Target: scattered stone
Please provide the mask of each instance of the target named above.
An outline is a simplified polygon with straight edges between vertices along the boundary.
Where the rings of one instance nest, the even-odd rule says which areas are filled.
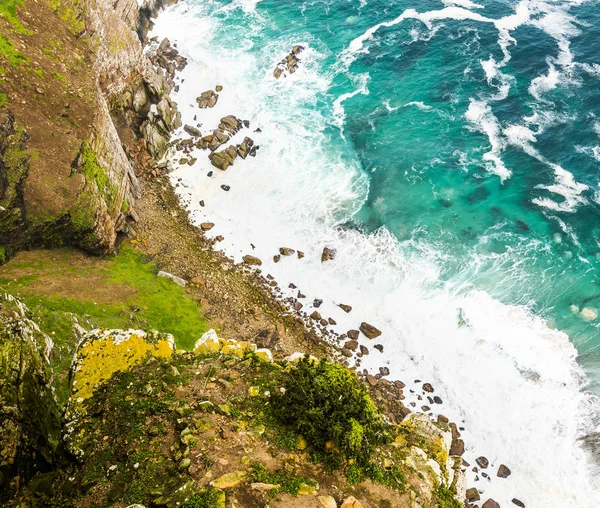
[[[157,275],[158,277],[162,277],[167,278],[171,280],[176,284],[184,288],[187,284],[185,280],[181,278],[167,272],[163,271],[159,271]]]
[[[201,133],[199,129],[195,127],[186,124],[183,128],[185,132],[191,136],[196,137],[201,137]]]
[[[513,498],[511,502],[520,508],[525,508],[525,504],[523,502],[516,498]]]
[[[486,457],[482,456],[481,456],[476,459],[477,464],[483,469],[485,469],[488,467],[489,463],[488,459]]]
[[[328,323],[331,325],[336,325],[337,323],[333,318],[329,317],[328,319]]]
[[[314,310],[310,315],[310,318],[317,321],[320,321],[322,318],[318,311]]]
[[[449,418],[441,414],[439,414],[437,418],[437,421],[443,423],[449,423]]]
[[[262,265],[262,261],[258,258],[254,256],[250,255],[244,255],[243,260],[246,264],[258,266]]]
[[[384,366],[385,367],[379,367],[379,371],[382,377],[383,376],[388,376],[390,373],[389,368]]]
[[[208,222],[202,222],[200,226],[203,231],[207,231],[211,230],[214,226],[214,223]]]
[[[324,247],[321,258],[321,262],[324,262],[335,259],[335,253],[336,253],[335,249],[327,248],[329,247]]]
[[[289,256],[295,253],[295,250],[287,247],[280,247],[279,249],[279,253],[283,256]]]
[[[309,485],[305,483],[302,483],[299,488],[298,493],[299,495],[303,495],[316,496],[318,492],[318,485],[316,486]]]
[[[494,500],[490,498],[483,504],[481,508],[500,508],[500,505]]]
[[[367,382],[372,386],[373,386],[377,385],[378,381],[377,380],[373,375],[370,374],[366,376]]]
[[[340,507],[341,508],[363,508],[363,505],[357,500],[352,496],[351,496],[344,500],[344,501]]]
[[[199,107],[203,109],[207,108],[211,108],[215,106],[217,102],[219,96],[213,90],[204,91],[200,96],[195,99]]]
[[[223,89],[224,88],[220,85],[216,85],[215,90],[217,92],[221,92]]]
[[[497,474],[498,477],[502,478],[506,478],[511,475],[511,470],[506,466],[503,464],[502,463],[499,467]]]
[[[268,493],[272,491],[273,490],[278,490],[281,486],[276,484],[258,483],[251,483],[251,487],[253,491],[254,490],[261,492]]]
[[[318,308],[320,307],[323,302],[323,300],[321,299],[314,299],[313,302],[313,307]]]
[[[281,257],[279,254],[277,254],[273,256],[273,260],[276,264],[277,263],[280,261]]]
[[[478,501],[480,500],[480,496],[478,490],[475,488],[468,488],[466,492],[466,498],[468,502],[473,502]]]
[[[295,301],[293,305],[294,309],[297,311],[301,310],[303,306],[303,304],[301,302],[297,301]]]
[[[382,353],[383,353],[384,348],[382,344],[377,344],[373,346],[374,348],[378,350]]]
[[[429,406],[425,405],[424,404],[421,408],[423,412],[428,412],[432,409]]]
[[[441,404],[443,403],[442,399],[438,396],[434,396],[433,398],[433,402],[436,404]]]
[[[246,475],[244,471],[239,470],[234,472],[226,474],[210,482],[210,485],[216,488],[225,489],[235,487],[245,479]]]
[[[432,393],[435,391],[430,383],[424,383],[422,387],[423,391],[424,391],[428,393]]]
[[[353,308],[349,305],[339,303],[338,305],[344,312],[349,313],[352,309]]]
[[[253,145],[254,147],[254,142],[251,138],[247,137],[245,137],[243,141],[237,148],[237,152],[239,156],[243,159],[247,159],[246,158],[252,151]]]
[[[352,351],[355,351],[358,347],[358,341],[354,340],[350,340],[345,343],[344,347]]]
[[[302,259],[305,255],[302,251],[297,251],[297,255],[298,259]]]
[[[347,331],[347,335],[350,339],[355,340],[357,340],[359,337],[359,331],[357,330],[353,330],[353,329]]]
[[[326,508],[337,508],[337,504],[335,500],[332,496],[318,496],[318,498],[317,498],[319,502],[321,507]]]
[[[212,165],[219,169],[224,171],[233,164],[237,156],[237,148],[231,144],[227,149],[216,152],[212,152],[209,156]]]
[[[359,328],[362,333],[370,339],[374,339],[378,337],[383,333],[375,327],[365,322],[362,322]]]
[[[224,191],[228,191],[230,190],[230,186],[228,185],[221,185],[221,187]]]
[[[361,355],[367,355],[369,354],[369,350],[366,346],[362,345],[360,345],[359,347]]]
[[[452,442],[451,447],[449,453],[451,455],[457,456],[461,456],[464,454],[465,446],[464,441],[461,439],[454,439]]]
[[[203,285],[206,283],[206,279],[203,278],[199,276],[195,276],[189,281],[193,284],[198,285]]]

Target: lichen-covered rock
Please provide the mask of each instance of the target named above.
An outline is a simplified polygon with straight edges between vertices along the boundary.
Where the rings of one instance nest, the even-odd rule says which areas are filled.
[[[79,428],[80,418],[86,414],[86,402],[100,386],[108,382],[113,374],[120,371],[127,370],[138,364],[149,355],[162,359],[169,359],[175,351],[175,343],[172,335],[138,330],[113,330],[97,329],[84,336],[74,358],[71,370],[71,389],[65,410],[65,429],[64,440],[69,451],[76,457],[82,457],[87,439],[84,428]]]
[[[26,307],[10,295],[2,293],[0,297],[0,501],[4,493],[8,495],[8,484],[13,477],[18,476],[24,481],[28,481],[36,471],[48,471],[56,461],[60,440],[60,419],[59,410],[50,382],[47,359],[52,347],[52,341],[45,334],[41,333],[37,325],[26,317]]]

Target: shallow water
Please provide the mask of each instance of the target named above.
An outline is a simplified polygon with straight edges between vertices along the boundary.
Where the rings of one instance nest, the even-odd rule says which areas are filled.
[[[284,289],[292,281],[306,294],[305,311],[314,297],[325,299],[319,313],[335,317],[338,334],[367,320],[383,330],[384,355],[374,350],[362,363],[371,369],[387,363],[393,376],[410,384],[415,378],[432,382],[445,404],[434,409],[464,423],[467,461],[485,454],[495,466],[505,462],[514,472],[508,479],[469,480],[504,506],[515,496],[531,507],[586,507],[599,500],[596,460],[580,447],[579,439],[598,429],[600,378],[599,290],[600,130],[599,66],[595,61],[600,50],[600,15],[596,1],[436,1],[394,0],[279,2],[274,0],[225,2],[188,0],[168,9],[158,18],[153,35],[168,36],[191,62],[179,76],[180,90],[175,96],[187,124],[201,123],[203,133],[217,126],[219,118],[229,113],[252,122],[233,142],[248,134],[260,147],[257,155],[209,178],[210,165],[204,153],[193,167],[179,167],[171,174],[196,221],[210,219],[217,224],[210,234],[226,236],[222,248],[238,260],[247,252],[259,256]],[[297,43],[305,46],[297,73],[275,81],[272,69]],[[225,87],[214,110],[199,110],[194,106],[197,95],[217,84]],[[277,265],[269,260],[284,245],[305,251],[305,259],[285,258]],[[338,249],[335,262],[320,264],[320,254],[324,245]],[[335,305],[341,301],[355,307],[347,316]],[[220,184],[231,184],[231,192],[222,192]]]

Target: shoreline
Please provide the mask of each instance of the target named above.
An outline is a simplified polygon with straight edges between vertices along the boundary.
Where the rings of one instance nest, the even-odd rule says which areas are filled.
[[[215,223],[214,229],[211,229],[207,236],[218,237],[224,234],[225,236],[225,241],[219,245],[228,245],[224,250],[235,259],[238,260],[244,256],[252,252],[248,248],[244,248],[240,245],[239,238],[230,238],[234,234],[230,232],[236,228],[231,223],[227,222],[226,216],[220,216],[210,211],[208,207],[199,209],[194,205],[196,209],[192,221],[199,226],[203,222],[208,222]],[[198,194],[193,192],[194,187],[197,183],[199,185],[202,180],[197,168],[188,169],[185,165],[177,167],[171,175],[172,182],[177,188],[177,184],[188,185],[191,190],[189,190],[183,186],[179,186],[179,189],[175,188],[178,194],[183,208],[184,208],[191,203],[193,199],[197,198]],[[307,291],[302,287],[286,288],[287,280],[283,277],[281,280],[285,282],[279,292],[275,294],[275,298],[279,298],[292,305],[297,301],[302,300],[304,307],[295,310],[297,314],[304,314],[304,319],[314,310],[310,305],[313,296],[320,299],[322,298],[322,294]],[[278,248],[284,248],[299,249],[304,252],[303,245],[295,245],[293,241],[287,242],[279,242],[275,239],[267,248],[263,248],[262,254],[257,255],[264,260],[267,259],[266,265],[271,269],[274,265],[270,262],[270,257],[281,255],[280,259],[276,262],[278,266],[286,260],[289,259],[278,253]],[[235,172],[234,177],[243,178],[239,175],[244,174],[244,161],[239,161],[239,168],[236,161],[234,168],[229,168],[224,174],[215,168],[210,168],[221,181],[213,182],[210,180],[206,181],[206,185],[212,184],[213,189],[210,193],[213,199],[218,199],[218,195],[223,192],[218,187],[222,180],[227,186],[228,184],[227,179],[231,172]],[[337,316],[333,316],[335,321],[339,323],[338,328],[341,330],[358,328],[358,323],[364,320],[355,316],[355,310],[352,315],[352,322],[348,321],[344,321],[344,314],[341,314],[342,319],[337,319]],[[203,113],[208,113],[208,117],[212,117],[212,123],[216,125],[219,116],[232,113],[229,111],[225,111],[221,110],[220,113],[212,112],[209,110],[201,110],[198,115],[198,120],[204,123],[208,123],[210,125],[211,122],[206,122],[204,118],[202,117]],[[365,360],[370,363],[371,373],[376,372],[379,365],[375,365],[379,362],[371,355]],[[305,301],[297,297],[297,291],[306,292],[310,297]],[[453,410],[459,417],[454,419],[457,421],[461,421],[460,416],[464,411],[460,407],[454,407]],[[387,345],[386,347],[386,352],[387,362],[384,366],[389,365],[394,353],[387,350]],[[314,259],[318,256],[319,258],[322,253],[313,251],[309,254],[311,255],[315,264],[319,264]],[[243,239],[243,245],[249,245],[252,241],[252,236],[248,236]],[[338,302],[335,296],[329,304],[344,303],[355,303],[353,302],[347,301]],[[221,78],[217,75],[213,75],[210,79],[216,83],[218,83]],[[488,304],[488,310],[492,310],[494,312],[503,309],[498,309],[492,306],[490,301]],[[416,364],[410,370],[410,372],[417,373],[420,367]],[[535,329],[543,329],[539,327],[542,325],[537,319],[534,323]],[[473,453],[473,459],[481,453],[485,453],[485,449],[480,449],[478,453]],[[195,171],[193,178],[186,181],[186,175],[189,175]],[[399,377],[404,380],[406,380],[404,375],[392,374],[392,377]],[[518,318],[524,321],[530,318],[524,314]],[[368,317],[369,311],[363,311],[367,322],[370,322]],[[454,398],[459,397],[455,389],[451,396]],[[401,358],[405,358],[408,356],[406,352],[402,352],[402,356],[398,356]],[[386,327],[382,326],[389,324],[384,322],[381,327],[386,334]],[[444,389],[443,382],[438,381],[437,380],[438,385]],[[309,318],[305,320],[310,324],[315,322]],[[372,325],[378,326],[379,323],[374,319]],[[197,95],[202,94],[202,89],[197,89]],[[201,193],[202,199],[204,201],[206,193]],[[260,150],[256,160],[260,159],[261,153]],[[226,84],[223,94],[228,92]],[[506,317],[511,316],[507,309],[506,313]],[[223,199],[227,202],[228,198],[225,194]],[[416,374],[415,379],[420,379],[420,375]],[[340,351],[343,347],[338,346],[337,350]],[[294,263],[297,263],[296,259],[293,255]],[[497,457],[497,461],[501,461],[501,457]],[[251,125],[251,130],[254,129],[255,125]],[[355,305],[358,310],[361,305]],[[192,153],[191,157],[196,157],[196,155]],[[266,249],[270,254],[265,254]],[[471,474],[471,480],[475,476]],[[183,110],[184,116],[185,121],[185,110]],[[339,336],[344,335],[342,331]],[[331,334],[335,339],[336,335]],[[378,354],[375,350],[373,354]],[[276,61],[272,62],[275,66]],[[237,138],[240,142],[241,137]],[[207,88],[202,86],[199,88]],[[228,145],[227,144],[223,146],[223,148]],[[191,198],[192,194],[195,198]],[[281,279],[277,276],[277,280]],[[294,269],[289,268],[289,271]],[[440,410],[445,412],[445,409]],[[466,441],[469,441],[468,436]],[[203,78],[207,77],[205,74]],[[302,265],[295,265],[299,267]],[[417,397],[415,394],[415,400]]]

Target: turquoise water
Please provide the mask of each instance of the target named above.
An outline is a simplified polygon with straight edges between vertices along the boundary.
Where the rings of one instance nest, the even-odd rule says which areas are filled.
[[[345,118],[342,127],[351,157],[357,157],[370,180],[369,196],[354,221],[370,232],[384,225],[401,240],[436,245],[443,258],[443,279],[461,278],[507,303],[525,304],[566,332],[580,352],[579,360],[591,376],[594,390],[600,392],[600,336],[596,320],[588,321],[572,311],[570,306],[600,308],[600,205],[595,194],[599,189],[600,131],[600,68],[585,68],[597,63],[600,52],[600,13],[597,2],[553,2],[532,17],[539,19],[554,11],[549,30],[566,34],[574,60],[563,67],[553,62],[560,56],[557,40],[536,26],[521,26],[511,33],[510,60],[501,70],[511,88],[505,97],[494,101],[504,80],[499,76],[488,80],[480,62],[494,58],[497,63],[503,60],[496,27],[488,23],[446,19],[434,23],[434,30],[411,18],[391,27],[381,27],[365,45],[369,53],[360,54],[345,71],[337,72],[339,56],[353,40],[378,23],[396,18],[410,7],[422,12],[443,7],[439,2],[387,1],[375,0],[361,8],[358,2],[296,2],[262,1],[257,7],[277,21],[255,38],[309,37],[322,54],[329,55],[321,66],[336,74],[327,95],[318,98],[317,107],[330,108],[332,99],[357,89],[366,77],[368,94],[360,93],[344,101]],[[482,157],[490,150],[490,139],[465,117],[472,100],[483,101],[495,117],[500,131],[512,126],[526,126],[536,137],[530,144],[544,160],[529,155],[519,144],[508,144],[504,135],[498,134],[504,146],[498,156],[511,175],[503,181]],[[554,163],[572,174],[575,181],[588,187],[575,196],[578,202],[572,205],[560,194],[541,187],[555,185]],[[517,1],[478,1],[484,8],[471,10],[496,20],[513,12]],[[561,75],[557,86],[536,98],[529,90],[534,79],[547,74],[550,63]],[[566,210],[555,210],[533,202],[545,198]],[[540,2],[528,2],[534,11]]]
[[[174,96],[186,123],[197,125],[203,133],[216,127],[221,117],[231,113],[251,123],[233,143],[249,134],[260,147],[257,157],[239,161],[225,172],[215,171],[202,151],[195,166],[179,166],[174,155],[172,179],[193,220],[215,222],[210,234],[225,236],[217,245],[237,261],[250,252],[263,260],[262,270],[278,280],[282,296],[297,298],[289,282],[305,293],[304,308],[310,314],[313,297],[324,300],[318,311],[335,319],[340,334],[366,320],[382,328],[385,351],[362,358],[362,366],[376,371],[385,362],[395,379],[432,381],[445,404],[432,410],[463,424],[469,463],[481,455],[512,467],[511,479],[477,483],[469,470],[469,482],[507,507],[514,496],[535,507],[580,508],[600,502],[598,457],[599,401],[590,392],[600,393],[600,286],[600,235],[597,227],[600,202],[600,88],[600,15],[596,1],[485,0],[423,1],[344,0],[289,2],[270,0],[187,0],[170,8],[158,18],[155,34],[172,39],[190,63],[177,79],[180,89]],[[295,44],[304,44],[299,71],[276,81],[272,70]],[[219,83],[224,87],[214,110],[197,110],[194,97]],[[283,244],[306,252],[303,260],[270,261]],[[336,248],[335,262],[320,264],[323,246]],[[355,307],[348,316],[336,306],[340,301]]]

